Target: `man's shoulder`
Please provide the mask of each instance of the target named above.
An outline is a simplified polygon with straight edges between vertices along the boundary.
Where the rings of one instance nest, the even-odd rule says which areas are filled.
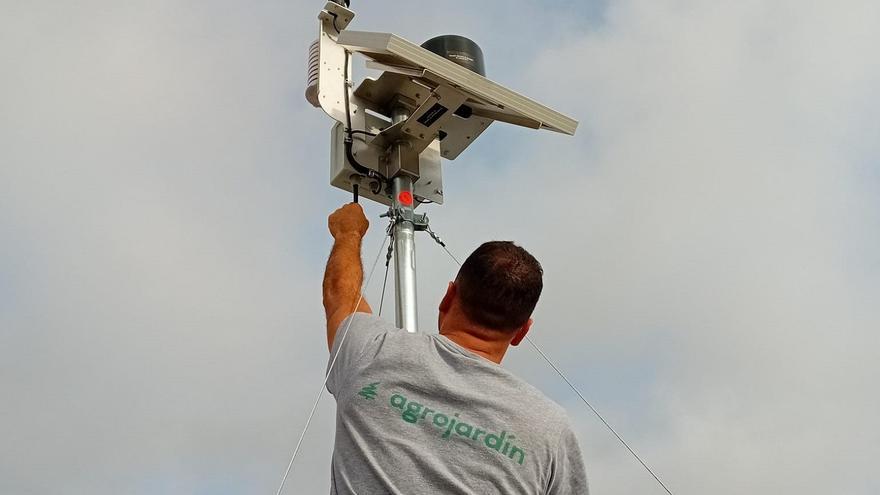
[[[394,326],[382,318],[371,313],[359,312],[354,312],[345,320],[344,325],[350,320],[352,328],[369,327],[374,327],[388,330],[397,329]]]
[[[355,312],[343,321],[339,329],[338,333],[347,339],[368,341],[389,333],[401,331],[398,328],[379,317],[370,313]]]
[[[563,406],[549,397],[543,392],[523,379],[510,372],[511,377],[518,382],[524,396],[524,402],[528,404],[530,409],[543,418],[543,422],[548,426],[562,429],[569,425],[569,418],[567,412]]]

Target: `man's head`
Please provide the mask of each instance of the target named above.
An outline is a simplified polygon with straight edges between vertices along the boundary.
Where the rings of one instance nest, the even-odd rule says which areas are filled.
[[[482,245],[469,256],[462,266],[455,281],[451,285],[440,307],[440,325],[442,330],[445,317],[454,312],[456,318],[464,317],[471,326],[508,335],[517,344],[528,329],[531,315],[539,299],[543,286],[543,271],[539,262],[524,249],[508,241],[492,241]],[[515,338],[521,331],[522,336]]]

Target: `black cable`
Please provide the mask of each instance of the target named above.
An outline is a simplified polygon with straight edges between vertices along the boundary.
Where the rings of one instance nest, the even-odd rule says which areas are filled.
[[[354,156],[352,149],[353,139],[349,136],[347,136],[344,143],[345,147],[346,157],[349,162],[356,171],[363,175],[370,177],[374,176],[375,172],[362,165],[358,162]]]
[[[389,180],[378,172],[364,166],[358,162],[353,153],[353,135],[356,133],[366,133],[369,131],[356,131],[352,129],[351,113],[348,82],[349,80],[349,62],[350,54],[346,49],[344,64],[344,98],[346,118],[346,135],[344,145],[347,160],[357,172],[370,178],[377,179],[383,183]]]
[[[353,130],[349,133],[353,135],[356,134],[362,134],[370,136],[376,136],[377,134],[370,131],[362,130]]]

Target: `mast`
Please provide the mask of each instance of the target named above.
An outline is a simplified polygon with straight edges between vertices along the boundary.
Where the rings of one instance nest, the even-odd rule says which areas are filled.
[[[396,310],[396,326],[412,333],[416,332],[418,327],[415,240],[413,180],[411,176],[404,172],[405,168],[400,168],[401,173],[392,179],[392,207],[395,222],[392,231],[394,247]],[[409,118],[409,112],[403,107],[398,107],[393,110],[392,124],[403,122]],[[396,143],[397,151],[396,156],[406,156],[401,148],[409,146],[405,142]]]

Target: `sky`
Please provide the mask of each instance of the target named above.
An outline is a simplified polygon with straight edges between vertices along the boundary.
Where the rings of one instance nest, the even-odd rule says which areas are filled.
[[[427,207],[434,228],[461,259],[486,239],[514,239],[544,263],[546,286],[531,335],[677,494],[878,494],[880,340],[880,64],[875,63],[880,7],[876,2],[714,1],[683,0],[423,2],[353,0],[355,30],[394,32],[418,43],[439,34],[463,34],[481,44],[489,77],[580,120],[576,137],[495,124],[457,160],[444,164],[445,205]],[[350,196],[328,186],[329,119],[303,99],[308,44],[317,36],[318,1],[148,1],[0,2],[0,494],[273,494],[323,379],[326,355],[320,279],[331,244],[325,217]],[[593,493],[658,494],[663,491],[529,348],[511,350],[504,365],[567,408],[583,448]],[[327,493],[334,420],[333,398],[324,396],[284,493]],[[424,331],[436,331],[436,305],[457,267],[425,236],[418,241],[420,323]],[[373,226],[364,243],[364,263],[372,262],[382,241],[381,205],[364,205]],[[380,297],[379,275],[365,292],[372,303]],[[367,74],[358,59],[356,77]]]

